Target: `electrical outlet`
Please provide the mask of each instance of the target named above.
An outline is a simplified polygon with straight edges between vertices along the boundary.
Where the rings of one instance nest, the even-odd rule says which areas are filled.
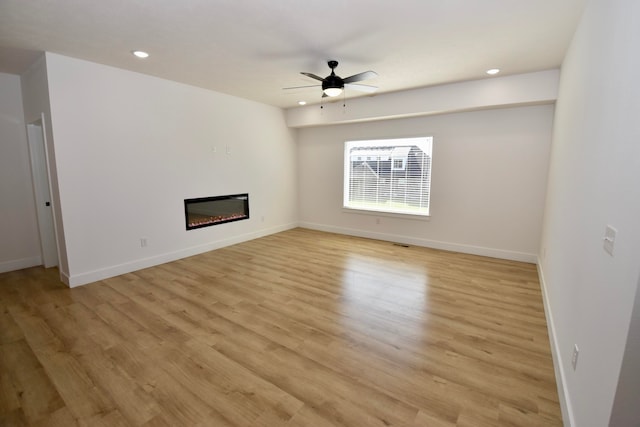
[[[140,245],[142,248],[147,247],[148,241],[147,243],[147,238],[140,238]]]
[[[375,223],[379,225],[381,222],[380,218],[376,218]]]
[[[573,352],[571,361],[574,372],[575,371],[577,366],[578,361],[579,349],[577,345],[578,344],[574,344]]]

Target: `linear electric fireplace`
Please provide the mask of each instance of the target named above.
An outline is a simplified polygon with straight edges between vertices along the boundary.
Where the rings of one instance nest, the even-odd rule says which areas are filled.
[[[241,194],[189,199],[184,199],[186,228],[188,230],[221,224],[234,221],[249,219],[249,195],[245,193]]]

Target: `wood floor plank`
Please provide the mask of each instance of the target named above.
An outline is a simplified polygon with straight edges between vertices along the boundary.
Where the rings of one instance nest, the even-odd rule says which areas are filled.
[[[78,421],[72,414],[67,406],[65,406],[49,414],[45,417],[33,423],[30,423],[31,426],[36,427],[74,427],[78,425]]]
[[[120,415],[134,425],[142,425],[160,412],[156,402],[145,393],[140,386],[134,383],[130,377],[101,350],[100,345],[93,340],[89,334],[78,336],[72,328],[75,323],[69,306],[65,307],[59,307],[46,306],[41,309],[48,320],[49,325],[56,335],[65,341],[65,345],[82,365],[93,383],[99,385],[100,389],[110,396]],[[69,336],[78,337],[70,343]]]
[[[83,420],[91,418],[98,414],[110,413],[114,408],[112,401],[91,379],[82,365],[69,351],[42,318],[37,317],[37,314],[15,309],[12,313],[23,330],[28,341],[38,359],[43,366],[48,376],[76,419]]]
[[[38,360],[26,341],[20,340],[7,344],[0,344],[0,369],[3,373],[0,383],[4,386],[9,382],[13,390],[14,396],[6,396],[9,400],[1,399],[7,402],[15,402],[23,413],[26,420],[31,423],[46,417],[51,413],[65,405],[63,401]]]
[[[18,326],[9,312],[7,307],[3,307],[3,310],[0,310],[0,325],[3,325],[0,329],[0,344],[10,343],[16,341],[23,339],[24,335]]]
[[[295,229],[72,289],[60,284],[55,269],[32,268],[0,275],[0,424],[22,426],[188,426],[305,427],[354,426],[407,427],[558,426],[562,425],[540,287],[534,265],[300,229]]]

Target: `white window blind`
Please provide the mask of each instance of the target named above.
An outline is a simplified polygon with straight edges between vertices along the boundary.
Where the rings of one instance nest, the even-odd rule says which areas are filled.
[[[344,163],[344,208],[382,212],[428,216],[430,200],[430,182],[432,155],[432,137],[411,138],[345,142]]]

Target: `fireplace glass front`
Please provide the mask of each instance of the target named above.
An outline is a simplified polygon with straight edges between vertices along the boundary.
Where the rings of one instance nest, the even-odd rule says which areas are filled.
[[[241,194],[189,199],[184,200],[186,226],[187,230],[211,226],[234,221],[249,219],[249,195],[245,193]]]

